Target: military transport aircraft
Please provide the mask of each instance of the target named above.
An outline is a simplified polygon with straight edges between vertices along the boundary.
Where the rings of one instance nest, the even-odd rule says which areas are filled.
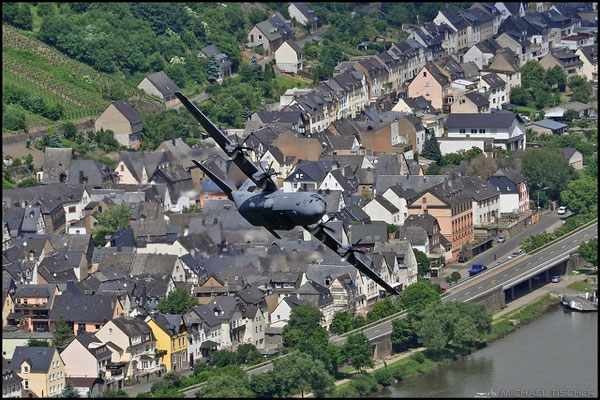
[[[270,166],[266,169],[261,165],[257,166],[245,156],[244,150],[251,150],[238,141],[233,142],[225,135],[188,99],[180,92],[174,92],[177,97],[192,114],[215,141],[249,179],[237,190],[221,179],[200,162],[192,160],[227,196],[235,205],[241,216],[254,226],[262,226],[279,239],[282,239],[274,230],[290,230],[297,226],[301,226],[351,264],[392,294],[399,294],[397,290],[384,281],[365,261],[355,255],[355,253],[365,253],[352,246],[344,246],[333,236],[328,231],[334,230],[325,223],[320,222],[326,210],[325,200],[318,194],[307,192],[282,192],[271,178],[277,174],[271,170]],[[261,189],[258,193],[253,192],[257,188]]]

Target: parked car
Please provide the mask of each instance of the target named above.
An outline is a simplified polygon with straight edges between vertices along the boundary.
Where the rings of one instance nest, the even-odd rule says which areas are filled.
[[[469,272],[469,276],[472,276],[477,274],[487,269],[487,267],[481,264],[474,264],[470,270],[467,272]]]
[[[567,207],[562,206],[560,207],[559,208],[557,213],[560,215],[566,214],[567,209],[565,208]]]
[[[446,292],[448,288],[449,287],[444,286],[442,287],[441,288],[442,292]]]
[[[499,243],[504,243],[506,241],[506,237],[504,236],[498,236],[497,241]]]
[[[556,283],[560,282],[561,278],[560,275],[556,275],[552,276],[552,280],[551,278],[552,283]]]
[[[467,262],[468,261],[468,257],[464,255],[460,255],[458,261],[461,263]]]

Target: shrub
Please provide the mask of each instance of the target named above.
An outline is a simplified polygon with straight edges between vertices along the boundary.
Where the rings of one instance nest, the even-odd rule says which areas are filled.
[[[398,365],[392,368],[392,372],[391,370],[393,376],[396,380],[401,381],[406,375],[406,369],[404,364],[400,364],[402,365]]]
[[[334,397],[339,398],[352,398],[359,397],[359,394],[355,388],[355,387],[350,384],[349,385],[345,385],[340,387],[336,389]]]
[[[377,382],[378,383],[383,386],[389,386],[394,383],[395,378],[394,377],[392,371],[392,369],[390,368],[385,367],[374,371],[373,376],[374,378]]]
[[[424,363],[426,359],[425,355],[421,352],[416,352],[410,357],[414,360],[419,363]]]
[[[367,374],[360,373],[355,376],[351,381],[350,385],[354,387],[359,394],[364,395],[379,390],[379,386],[377,382],[371,375]]]
[[[215,372],[210,370],[205,370],[207,371],[203,371],[198,374],[197,377],[198,382],[204,382],[206,381],[211,377],[215,375]]]

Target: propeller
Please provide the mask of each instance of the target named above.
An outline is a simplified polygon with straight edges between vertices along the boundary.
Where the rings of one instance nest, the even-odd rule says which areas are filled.
[[[339,254],[344,258],[350,254],[358,253],[362,254],[366,254],[366,252],[355,248],[361,241],[363,239],[359,239],[354,245],[350,246],[344,246],[338,251],[338,255]]]
[[[334,232],[334,229],[325,225],[327,224],[335,218],[335,215],[333,215],[326,221],[317,223],[317,228],[322,228],[320,229],[328,230],[332,232]]]
[[[280,173],[273,170],[272,169],[272,165],[274,161],[272,161],[266,170],[265,170],[263,166],[263,172],[262,172],[255,178],[259,181],[262,182],[272,177],[273,176],[280,175]]]
[[[248,135],[240,144],[239,139],[239,138],[236,134],[236,140],[235,144],[230,144],[226,145],[226,148],[228,152],[229,152],[248,150],[252,151],[255,150],[249,147],[245,147],[244,145],[246,142],[250,137],[250,135]]]

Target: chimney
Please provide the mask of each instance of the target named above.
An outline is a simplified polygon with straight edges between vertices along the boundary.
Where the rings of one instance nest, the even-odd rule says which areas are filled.
[[[175,146],[176,146],[176,140],[174,139],[172,139],[172,145]]]
[[[83,182],[84,172],[85,171],[81,170],[79,172],[79,183],[82,184]]]

